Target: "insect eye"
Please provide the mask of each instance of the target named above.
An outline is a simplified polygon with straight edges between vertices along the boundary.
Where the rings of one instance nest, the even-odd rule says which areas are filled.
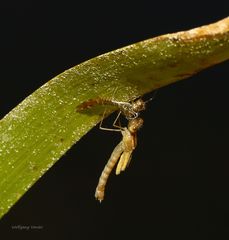
[[[138,99],[134,104],[133,106],[133,110],[137,112],[141,111],[145,109],[145,103],[142,99]]]

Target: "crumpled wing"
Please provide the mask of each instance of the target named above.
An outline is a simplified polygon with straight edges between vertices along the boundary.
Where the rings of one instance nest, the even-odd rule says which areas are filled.
[[[120,174],[122,172],[120,171],[124,171],[128,165],[131,159],[132,153],[132,151],[124,151],[121,156],[116,168],[116,175]]]

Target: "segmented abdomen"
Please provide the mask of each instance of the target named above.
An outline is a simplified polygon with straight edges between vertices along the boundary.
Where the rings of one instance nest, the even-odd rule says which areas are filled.
[[[86,109],[88,109],[95,106],[96,105],[115,105],[111,100],[103,98],[97,97],[99,98],[91,99],[90,99],[77,106],[77,111],[82,111]]]
[[[105,187],[109,176],[112,170],[119,159],[124,150],[123,147],[123,142],[121,141],[115,148],[112,153],[107,163],[104,168],[102,173],[99,179],[99,182],[97,186],[95,194],[95,198],[97,198],[100,202],[104,199]]]

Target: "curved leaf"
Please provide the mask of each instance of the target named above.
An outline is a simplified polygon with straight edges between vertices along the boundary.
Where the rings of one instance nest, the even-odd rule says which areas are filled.
[[[0,121],[0,216],[3,216],[18,199],[53,165],[68,149],[101,120],[102,107],[96,107],[85,113],[76,112],[76,106],[89,99],[103,96],[123,101],[129,101],[146,93],[174,82],[191,76],[199,71],[229,58],[229,17],[216,23],[188,31],[165,35],[140,42],[102,55],[80,64],[66,71],[52,79],[28,97]]]

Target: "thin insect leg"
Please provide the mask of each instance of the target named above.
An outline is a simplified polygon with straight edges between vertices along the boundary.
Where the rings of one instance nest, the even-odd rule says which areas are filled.
[[[124,111],[124,114],[127,120],[135,119],[139,116],[139,112],[136,112],[131,109],[130,108],[127,112],[126,110],[126,114]]]
[[[103,113],[102,120],[100,121],[99,128],[102,129],[102,124],[105,117],[106,109],[105,109]]]
[[[95,198],[99,200],[100,202],[104,199],[105,189],[106,184],[109,176],[112,170],[120,157],[120,156],[123,152],[123,145],[122,140],[115,148],[112,153],[107,163],[104,168],[102,173],[99,179],[99,180],[95,193]]]
[[[124,130],[124,127],[121,126],[120,121],[120,114],[122,113],[120,110],[119,112],[114,122],[113,121],[113,126],[119,129]],[[119,125],[116,125],[116,123],[119,119]]]
[[[110,131],[115,131],[120,132],[121,131],[120,127],[119,129],[108,128],[102,127],[103,120],[105,116],[106,108],[105,111],[104,111],[102,119],[99,125],[99,127],[101,130]],[[118,117],[120,115],[119,113]]]
[[[124,126],[123,128],[121,125],[120,116],[118,119],[118,127],[115,123],[115,126],[120,128],[121,127],[122,127],[122,130],[124,130]],[[121,111],[120,112],[121,114]]]

